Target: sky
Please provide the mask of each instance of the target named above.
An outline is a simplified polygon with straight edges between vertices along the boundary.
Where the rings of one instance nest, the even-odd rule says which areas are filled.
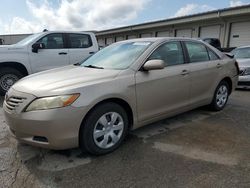
[[[129,25],[170,18],[183,16],[213,10],[250,4],[250,0],[186,0],[1,0],[0,23],[0,34],[8,34],[31,33],[39,32],[44,29],[53,30],[74,30],[78,31],[89,30],[102,30]]]

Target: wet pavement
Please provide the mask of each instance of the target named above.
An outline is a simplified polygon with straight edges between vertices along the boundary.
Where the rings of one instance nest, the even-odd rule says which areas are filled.
[[[126,140],[119,149],[112,153],[104,156],[96,157],[81,153],[80,149],[75,149],[63,151],[57,151],[47,150],[18,143],[10,134],[3,117],[1,107],[0,114],[0,188],[11,187],[113,187],[186,187],[184,188],[193,187],[250,187],[250,91],[238,90],[232,95],[226,108],[220,112],[211,112],[204,108],[197,109],[144,127],[135,131],[131,132]]]

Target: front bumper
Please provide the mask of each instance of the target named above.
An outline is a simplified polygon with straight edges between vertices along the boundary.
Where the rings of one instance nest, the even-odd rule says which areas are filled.
[[[25,143],[32,145],[46,148],[59,150],[73,148],[79,146],[79,140],[78,138],[79,134],[79,130],[83,119],[87,112],[86,108],[69,106],[67,107],[47,110],[43,110],[27,112],[22,112],[10,110],[6,104],[4,100],[3,109],[6,122],[9,126],[11,131],[18,140]]]
[[[247,75],[243,76],[239,76],[239,80],[238,83],[237,88],[246,89],[250,89],[250,75]]]

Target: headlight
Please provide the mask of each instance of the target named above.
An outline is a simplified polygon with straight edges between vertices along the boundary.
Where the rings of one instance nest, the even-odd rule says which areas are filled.
[[[79,96],[79,94],[74,94],[70,95],[55,96],[40,98],[36,99],[27,107],[25,111],[28,112],[28,111],[43,110],[57,108],[59,108],[71,105]]]

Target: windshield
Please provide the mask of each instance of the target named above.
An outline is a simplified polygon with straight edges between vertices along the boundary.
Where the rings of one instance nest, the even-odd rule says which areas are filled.
[[[126,43],[122,43],[114,44],[103,49],[98,52],[83,62],[82,62],[81,66],[93,68],[115,69],[121,70],[126,69],[144,52],[151,43],[152,42],[128,42]]]
[[[242,59],[249,58],[250,58],[250,47],[246,48],[239,48],[232,51],[232,54],[234,54],[235,58],[241,59],[244,58]]]
[[[23,46],[28,44],[38,37],[39,35],[40,37],[41,33],[36,33],[38,34],[34,34],[27,37],[15,44],[16,45]]]

